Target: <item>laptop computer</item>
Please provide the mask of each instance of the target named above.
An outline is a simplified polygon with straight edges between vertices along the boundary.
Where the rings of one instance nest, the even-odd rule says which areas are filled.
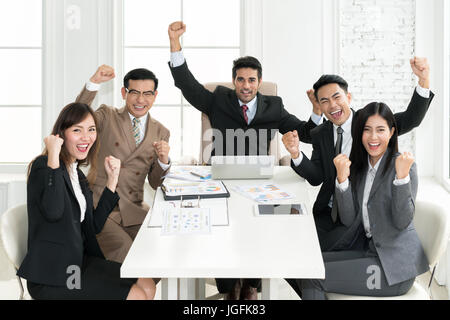
[[[240,179],[268,179],[273,177],[275,157],[271,155],[272,156],[211,156],[211,167],[212,179],[218,180],[233,179],[239,180]]]

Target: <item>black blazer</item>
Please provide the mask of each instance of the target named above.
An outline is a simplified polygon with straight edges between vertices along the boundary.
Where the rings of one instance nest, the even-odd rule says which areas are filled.
[[[257,112],[252,122],[248,125],[245,120],[235,91],[219,85],[212,94],[197,81],[188,68],[186,61],[183,65],[174,68],[170,67],[176,86],[181,90],[183,95],[189,103],[209,117],[212,128],[219,130],[223,139],[214,138],[213,155],[267,155],[271,140],[278,130],[283,134],[296,129],[302,142],[311,143],[310,130],[317,126],[310,118],[307,122],[300,120],[286,111],[279,96],[268,96],[257,93]],[[239,140],[239,136],[245,139],[245,154],[236,147]],[[227,130],[229,135],[234,136],[234,147],[226,144]],[[248,138],[252,131],[251,129],[256,130],[256,136],[254,140]]]
[[[301,163],[297,168],[291,160],[291,166],[298,174],[306,179],[311,185],[315,186],[322,185],[313,208],[313,213],[318,214],[328,212],[328,204],[334,192],[335,188],[336,170],[333,162],[334,156],[334,148],[333,125],[331,121],[327,120],[322,124],[311,131],[313,150],[311,160],[304,155]],[[414,89],[414,93],[406,111],[394,114],[397,124],[399,136],[410,131],[421,123],[425,115],[434,96],[433,92],[428,99],[421,97]],[[354,113],[354,118],[358,112]]]
[[[80,208],[72,187],[69,175],[64,164],[60,161],[60,168],[52,169],[47,166],[47,156],[40,156],[33,162],[27,184],[28,234],[28,251],[17,274],[21,277],[35,283],[54,286],[62,286],[66,285],[67,278],[74,272],[67,274],[67,267],[74,265],[81,269],[84,254],[104,258],[97,241],[96,236],[103,228],[107,218],[119,199],[118,195],[105,188],[96,209],[93,208],[92,193],[89,188],[86,178],[78,168],[78,175],[81,188],[86,200],[86,210],[84,222],[80,224]]]

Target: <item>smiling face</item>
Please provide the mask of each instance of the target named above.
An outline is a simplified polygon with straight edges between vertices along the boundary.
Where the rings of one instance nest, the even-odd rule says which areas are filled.
[[[239,100],[243,102],[243,103],[247,103],[254,99],[257,93],[263,79],[258,79],[258,72],[256,69],[248,68],[241,68],[236,70],[236,76],[233,80],[235,87],[236,94]]]
[[[155,82],[152,80],[129,80],[128,88],[122,88],[122,96],[126,103],[126,107],[128,112],[135,117],[138,118],[145,116],[153,104],[157,95],[157,91],[155,89]]]
[[[97,136],[96,127],[94,120],[91,114],[88,114],[84,120],[79,123],[74,125],[70,127],[64,131],[64,146],[69,154],[72,162],[79,160],[84,160],[88,155],[89,151],[93,145],[96,140]]]
[[[382,117],[378,113],[374,115],[369,117],[367,120],[363,130],[362,143],[369,155],[371,164],[374,166],[386,151],[390,140],[393,134],[395,129],[393,127],[390,131],[387,121]]]
[[[346,122],[352,112],[350,108],[351,97],[351,93],[347,93],[336,83],[330,83],[319,88],[317,93],[317,97],[322,111],[328,119],[336,125],[340,126]]]

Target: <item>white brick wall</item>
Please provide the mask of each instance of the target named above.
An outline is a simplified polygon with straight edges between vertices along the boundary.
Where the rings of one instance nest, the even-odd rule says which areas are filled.
[[[352,107],[357,110],[374,101],[380,101],[386,103],[395,113],[406,109],[414,89],[416,81],[409,64],[409,59],[414,55],[415,41],[415,0],[340,0],[340,60],[339,65],[340,73],[349,84],[349,90],[353,96]],[[414,152],[414,131],[399,138],[399,151],[409,151]]]

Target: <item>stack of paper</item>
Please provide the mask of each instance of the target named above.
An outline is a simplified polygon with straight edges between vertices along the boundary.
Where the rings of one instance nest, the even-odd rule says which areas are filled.
[[[210,168],[205,168],[179,167],[175,166],[170,169],[169,173],[163,178],[169,178],[173,179],[189,181],[198,182],[202,182],[211,180],[211,175]]]

